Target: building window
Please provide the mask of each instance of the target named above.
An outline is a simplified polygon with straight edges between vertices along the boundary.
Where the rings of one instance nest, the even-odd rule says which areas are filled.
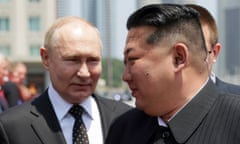
[[[0,53],[6,56],[10,56],[11,54],[11,49],[9,45],[0,45]]]
[[[40,54],[40,49],[41,45],[39,44],[31,44],[30,47],[30,55],[33,56],[40,56],[40,55],[39,52]]]
[[[32,16],[30,17],[29,18],[29,30],[32,31],[40,31],[40,17],[38,16]]]
[[[10,23],[9,18],[5,17],[0,17],[0,31],[9,31]]]

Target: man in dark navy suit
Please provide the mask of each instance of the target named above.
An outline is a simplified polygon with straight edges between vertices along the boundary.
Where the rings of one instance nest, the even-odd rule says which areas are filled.
[[[233,84],[225,82],[218,78],[212,70],[214,62],[215,63],[216,63],[218,55],[219,55],[221,49],[221,45],[218,41],[218,29],[214,18],[209,11],[205,8],[199,5],[191,4],[187,4],[187,6],[191,7],[198,11],[200,14],[199,19],[200,17],[200,21],[204,35],[205,40],[209,55],[208,56],[208,61],[209,71],[211,78],[216,85],[219,89],[225,92],[227,92],[240,95],[240,86],[238,85]]]

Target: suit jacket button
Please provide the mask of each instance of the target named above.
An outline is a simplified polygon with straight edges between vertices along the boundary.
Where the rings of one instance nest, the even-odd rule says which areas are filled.
[[[170,135],[171,134],[167,131],[166,131],[162,133],[162,138],[165,139],[169,137]]]

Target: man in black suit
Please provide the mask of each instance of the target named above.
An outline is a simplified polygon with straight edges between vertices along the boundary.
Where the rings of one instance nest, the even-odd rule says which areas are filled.
[[[0,108],[2,108],[2,111],[7,109],[16,105],[18,105],[18,102],[20,97],[20,93],[18,88],[17,85],[8,80],[5,79],[8,78],[9,78],[9,61],[5,55],[1,54],[0,55]]]
[[[87,131],[87,136],[90,144],[103,144],[110,126],[113,120],[127,110],[131,108],[125,104],[111,100],[96,96],[93,93],[95,89],[101,73],[101,61],[102,57],[101,55],[102,43],[100,37],[99,31],[87,21],[78,17],[65,17],[57,20],[50,28],[46,34],[44,42],[44,46],[40,50],[43,65],[49,72],[51,82],[47,90],[38,97],[32,101],[10,109],[0,115],[0,144],[73,144],[73,130],[75,119],[69,112],[72,106],[80,106],[84,109],[81,118]],[[76,130],[80,128],[77,126]]]
[[[11,107],[18,105],[20,101],[20,92],[16,84],[10,81],[6,81],[6,83],[5,81],[2,87],[4,91],[4,93],[6,97],[7,103],[8,101],[8,106]]]
[[[218,55],[219,55],[221,49],[221,45],[218,41],[218,31],[216,23],[213,17],[209,11],[205,8],[199,5],[193,4],[187,4],[187,6],[191,7],[198,11],[200,14],[199,19],[200,17],[200,21],[204,35],[205,40],[207,49],[208,49],[209,54],[208,57],[208,62],[209,72],[213,81],[219,89],[225,92],[236,94],[240,95],[240,86],[238,85],[233,84],[225,82],[218,78],[212,70],[214,62],[215,63],[216,63]]]
[[[123,74],[123,80],[127,82],[132,91],[132,95],[136,98],[136,109],[131,110],[116,120],[111,127],[105,144],[156,144],[154,143],[169,144],[181,143],[188,144],[224,144],[229,143],[234,144],[238,144],[240,140],[240,97],[232,94],[228,94],[220,92],[209,77],[207,59],[208,53],[205,44],[203,34],[199,20],[197,11],[191,8],[182,5],[172,4],[155,4],[142,7],[131,15],[128,19],[127,24],[128,32],[124,54],[124,58],[125,68]]]

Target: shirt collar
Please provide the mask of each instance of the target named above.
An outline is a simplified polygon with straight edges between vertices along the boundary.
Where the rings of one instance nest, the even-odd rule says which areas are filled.
[[[211,79],[214,83],[215,85],[216,81],[216,76],[214,72],[211,72],[210,79],[211,77]]]
[[[49,86],[48,91],[49,98],[52,104],[57,117],[59,121],[60,121],[69,114],[68,113],[68,112],[70,108],[74,105],[64,100],[54,88],[52,84],[50,82]],[[84,109],[87,115],[92,119],[93,119],[92,113],[92,109],[91,105],[93,101],[94,103],[94,98],[91,96],[90,95],[87,99],[80,104]]]
[[[166,123],[165,123],[161,117],[158,117],[158,124],[159,126],[168,127]]]

